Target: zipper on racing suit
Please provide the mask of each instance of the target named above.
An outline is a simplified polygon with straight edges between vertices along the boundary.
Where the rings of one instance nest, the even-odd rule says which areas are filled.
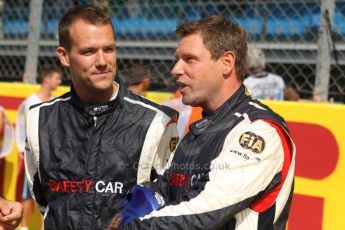
[[[93,123],[93,127],[91,131],[90,140],[93,135],[95,131],[96,125],[97,127],[97,122],[98,118],[95,114],[94,116],[92,116]],[[79,226],[81,226],[84,216],[84,213],[82,212],[81,213],[79,221]],[[89,152],[86,157],[86,166],[85,164],[86,170],[88,165],[90,155]],[[92,147],[92,141],[89,141],[88,144],[88,148],[86,149],[90,149],[89,146],[91,145]],[[85,193],[83,194],[81,199],[85,199],[86,194]],[[82,211],[82,208],[83,207],[84,207],[83,203],[85,202],[81,202],[81,207],[80,207]],[[84,176],[83,175],[83,180],[86,180]]]
[[[95,129],[97,122],[97,116],[93,116],[94,126]]]

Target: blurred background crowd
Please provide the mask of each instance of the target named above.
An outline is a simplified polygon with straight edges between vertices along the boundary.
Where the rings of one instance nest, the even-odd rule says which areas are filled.
[[[174,91],[174,84],[169,72],[174,61],[174,49],[176,45],[176,39],[173,32],[177,24],[184,20],[198,19],[208,14],[222,14],[240,24],[248,32],[249,47],[261,49],[265,56],[265,65],[266,71],[281,76],[287,88],[292,88],[303,99],[312,99],[316,97],[318,100],[344,103],[345,99],[344,47],[345,25],[345,1],[283,0],[272,0],[268,1],[250,0],[235,1],[221,0],[211,0],[207,1],[195,0],[188,1],[174,0],[157,1],[153,0],[82,0],[78,1],[70,0],[55,1],[51,0],[10,0],[0,0],[0,81],[21,81],[25,75],[24,81],[35,82],[36,72],[37,67],[46,64],[59,65],[54,51],[57,44],[57,34],[56,29],[59,20],[66,10],[73,5],[90,4],[95,4],[101,7],[111,15],[113,23],[116,29],[120,76],[122,70],[128,70],[133,64],[138,62],[144,65],[151,65],[152,79],[149,90]],[[69,79],[66,69],[63,74],[62,83],[68,85]]]

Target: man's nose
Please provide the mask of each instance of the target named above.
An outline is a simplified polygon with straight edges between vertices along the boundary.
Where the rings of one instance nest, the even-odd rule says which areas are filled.
[[[181,64],[178,60],[173,67],[171,71],[171,73],[174,77],[178,77],[182,75],[183,73],[182,65]]]
[[[101,50],[97,52],[96,61],[96,66],[105,66],[106,64],[106,60],[104,52]]]

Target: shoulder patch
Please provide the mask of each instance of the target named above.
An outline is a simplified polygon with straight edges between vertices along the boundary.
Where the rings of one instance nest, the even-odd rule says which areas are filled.
[[[265,140],[260,136],[252,132],[246,132],[242,134],[239,139],[239,143],[243,148],[248,149],[249,149],[255,153],[261,153],[265,148]]]
[[[244,91],[246,96],[251,96],[251,95],[247,87],[246,86]]]

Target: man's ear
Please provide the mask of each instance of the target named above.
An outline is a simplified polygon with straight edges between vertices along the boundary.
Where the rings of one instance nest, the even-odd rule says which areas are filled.
[[[70,66],[69,60],[69,56],[68,53],[64,47],[59,46],[58,48],[57,46],[56,52],[58,57],[60,61],[63,66],[68,67]]]
[[[230,74],[234,69],[235,71],[235,63],[236,57],[234,53],[235,52],[229,51],[225,51],[223,55],[223,64],[222,62],[223,68],[222,66],[223,75],[230,75]]]

